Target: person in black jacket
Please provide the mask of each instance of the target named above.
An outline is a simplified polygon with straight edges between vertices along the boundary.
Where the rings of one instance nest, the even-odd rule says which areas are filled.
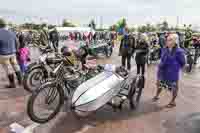
[[[141,35],[141,39],[138,41],[136,46],[135,49],[136,54],[135,59],[137,66],[137,75],[139,75],[142,70],[142,75],[144,75],[145,71],[145,66],[147,58],[148,50],[148,39],[147,35],[143,34]]]
[[[127,64],[127,68],[130,72],[131,68],[131,56],[133,55],[135,42],[133,37],[127,34],[125,34],[121,41],[120,47],[119,50],[119,55],[123,57],[121,59],[122,63],[121,61],[123,67],[126,67],[126,62]],[[127,28],[126,30],[128,31]]]
[[[50,42],[51,41],[56,52],[58,51],[59,39],[59,34],[56,29],[56,27],[54,30],[49,33],[50,38]]]

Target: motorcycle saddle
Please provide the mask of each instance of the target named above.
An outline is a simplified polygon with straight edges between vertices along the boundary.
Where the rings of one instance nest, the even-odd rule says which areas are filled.
[[[63,60],[62,59],[54,58],[47,58],[46,60],[47,64],[57,64],[62,62]]]

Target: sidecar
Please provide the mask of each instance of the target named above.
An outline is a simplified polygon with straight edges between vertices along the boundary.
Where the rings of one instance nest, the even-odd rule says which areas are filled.
[[[113,109],[117,108],[121,109],[121,106],[126,99],[128,98],[132,100],[135,95],[135,93],[140,92],[139,98],[141,96],[142,90],[145,86],[139,87],[139,91],[137,90],[138,88],[135,83],[137,82],[137,78],[127,78],[130,77],[128,73],[126,72],[127,73],[121,75],[119,74],[115,71],[104,71],[93,78],[85,82],[78,87],[74,93],[72,97],[72,105],[71,103],[72,110],[75,114],[81,117],[84,117],[97,110],[103,106],[107,104],[113,107]],[[120,99],[119,106],[114,104],[113,101],[116,97]],[[134,101],[129,103],[133,106],[134,102]],[[122,92],[126,91],[127,93],[125,94]],[[136,101],[139,102],[139,101],[140,100]]]
[[[80,85],[74,93],[73,97],[72,98],[72,109],[79,115],[83,115],[85,111],[86,112],[88,113],[91,112],[92,112],[98,109],[104,105],[120,92],[121,88],[120,85],[121,83],[124,79],[121,77],[111,72],[102,72],[93,78],[87,81]]]

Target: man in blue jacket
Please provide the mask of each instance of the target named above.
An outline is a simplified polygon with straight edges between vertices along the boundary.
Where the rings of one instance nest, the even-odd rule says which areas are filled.
[[[20,85],[22,81],[22,80],[19,66],[16,59],[17,48],[19,45],[19,43],[15,34],[12,32],[6,29],[6,22],[2,19],[0,17],[0,64],[2,64],[2,65],[8,76],[8,77],[10,84],[5,87],[10,88],[14,88],[16,87],[15,82],[13,70],[14,69],[18,80]]]
[[[119,56],[121,56],[121,60],[122,66],[126,68],[127,66],[127,68],[130,72],[131,68],[131,57],[133,54],[135,47],[135,38],[133,36],[129,35],[129,31],[127,27],[126,30],[125,28],[126,32],[123,37],[120,44],[119,52]]]

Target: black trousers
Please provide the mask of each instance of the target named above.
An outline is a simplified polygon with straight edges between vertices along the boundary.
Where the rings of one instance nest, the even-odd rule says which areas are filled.
[[[58,45],[59,45],[58,41],[53,41],[55,42],[52,42],[54,49],[57,53],[58,50]]]
[[[130,70],[131,68],[131,55],[125,55],[127,56],[122,56],[122,66],[125,67],[126,67],[126,63],[127,65],[127,69]]]
[[[144,75],[145,71],[145,64],[137,64],[137,74],[140,74],[140,71],[142,71],[142,75]]]

